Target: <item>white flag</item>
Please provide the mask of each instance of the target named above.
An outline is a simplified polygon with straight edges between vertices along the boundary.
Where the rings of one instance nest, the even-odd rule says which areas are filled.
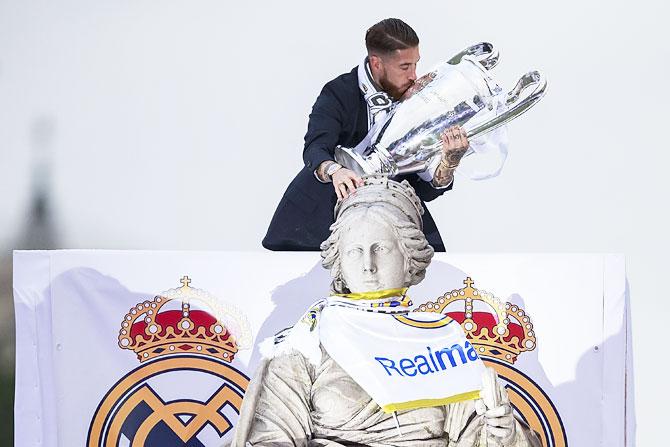
[[[455,402],[478,398],[484,366],[458,322],[443,314],[420,312],[401,314],[372,313],[345,307],[329,306],[322,311],[319,325],[320,339],[326,351],[373,399],[386,412],[444,405]]]

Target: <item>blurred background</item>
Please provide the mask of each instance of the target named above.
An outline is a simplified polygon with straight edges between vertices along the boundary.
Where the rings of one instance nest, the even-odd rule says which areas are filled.
[[[664,370],[656,362],[659,336],[669,317],[662,278],[666,276],[669,219],[667,200],[670,159],[663,131],[670,96],[664,83],[669,67],[667,5],[660,1],[566,1],[540,4],[529,1],[447,1],[409,5],[405,2],[259,2],[104,0],[0,0],[0,335],[0,445],[13,445],[14,326],[11,287],[12,249],[87,248],[217,250],[262,250],[260,242],[283,191],[302,165],[301,149],[310,108],[324,83],[359,64],[364,57],[363,32],[384,17],[400,17],[414,27],[421,40],[420,74],[474,42],[491,41],[502,55],[494,76],[509,90],[520,75],[533,68],[545,71],[549,81],[548,94],[536,108],[509,126],[510,156],[499,178],[478,182],[457,178],[454,190],[429,205],[451,252],[620,252],[626,255],[632,303],[638,445],[660,445],[666,403],[670,397]],[[569,312],[556,306],[569,325]]]

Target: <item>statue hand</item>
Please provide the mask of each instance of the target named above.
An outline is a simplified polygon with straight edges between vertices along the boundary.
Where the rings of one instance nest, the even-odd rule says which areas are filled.
[[[510,445],[514,440],[516,436],[516,425],[511,405],[506,390],[500,387],[497,380],[497,375],[493,369],[487,368],[484,374],[482,385],[481,396],[475,403],[476,413],[483,416],[486,434],[487,444],[491,446],[503,446]]]
[[[487,441],[490,446],[506,446],[511,444],[514,440],[516,436],[516,426],[511,405],[508,402],[495,408],[487,410],[484,414],[484,418],[487,436]]]

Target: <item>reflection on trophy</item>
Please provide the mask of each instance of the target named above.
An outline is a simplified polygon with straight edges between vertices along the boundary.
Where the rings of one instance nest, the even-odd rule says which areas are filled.
[[[335,151],[336,161],[360,175],[378,173],[384,173],[393,176],[425,171],[434,159],[440,156],[442,144],[440,134],[444,129],[456,125],[462,126],[470,140],[493,130],[518,117],[538,102],[545,93],[546,80],[539,71],[531,71],[520,77],[514,88],[505,93],[488,72],[498,63],[498,53],[490,43],[482,43],[469,47],[418,80],[405,95],[405,99],[392,109],[385,118],[373,126],[364,140],[353,148],[337,147]]]

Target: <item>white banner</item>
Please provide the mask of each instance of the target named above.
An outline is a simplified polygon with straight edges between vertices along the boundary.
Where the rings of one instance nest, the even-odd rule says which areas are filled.
[[[258,342],[297,321],[311,303],[328,294],[329,274],[320,266],[318,253],[217,253],[114,251],[78,251],[18,252],[14,256],[14,289],[17,331],[17,362],[15,420],[16,446],[218,446],[230,439],[245,390],[259,360]],[[634,420],[624,257],[609,255],[437,255],[429,268],[424,282],[408,290],[417,311],[442,313],[459,322],[481,358],[496,369],[505,384],[516,413],[534,428],[546,446],[630,446]]]

